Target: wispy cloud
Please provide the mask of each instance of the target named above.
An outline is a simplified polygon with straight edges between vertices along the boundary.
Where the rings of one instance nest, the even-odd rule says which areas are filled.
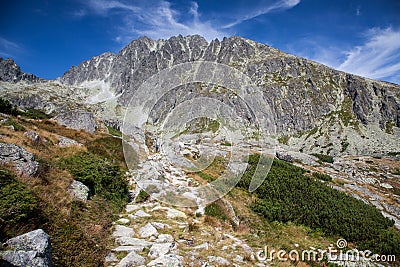
[[[274,11],[281,11],[293,8],[301,2],[300,0],[280,0],[270,5],[267,5],[263,7],[255,9],[254,10],[238,16],[235,21],[232,22],[223,26],[222,28],[230,28],[239,24],[245,21],[251,20],[252,19],[261,15],[267,14]]]
[[[15,58],[15,53],[22,49],[21,48],[17,43],[13,42],[2,37],[0,37],[0,56],[4,57],[8,57]]]
[[[181,34],[186,35],[200,34],[208,40],[217,38],[221,38],[228,35],[225,31],[221,30],[210,22],[206,20],[201,20],[201,15],[198,10],[198,4],[193,1],[184,14],[172,7],[170,2],[164,0],[153,2],[152,5],[140,3],[137,5],[128,4],[121,1],[92,0],[85,3],[89,10],[96,14],[105,16],[114,11],[123,11],[123,15],[119,14],[124,24],[118,27],[118,35],[114,39],[119,42],[126,42],[138,35],[145,35],[154,39],[163,38],[168,38],[172,36]],[[81,10],[78,14],[83,14]]]
[[[375,79],[390,79],[397,83],[400,83],[400,30],[395,30],[392,28],[381,29],[379,28],[375,28],[368,31],[366,35],[367,39],[365,43],[346,52],[346,60],[338,66],[338,69],[363,76]]]

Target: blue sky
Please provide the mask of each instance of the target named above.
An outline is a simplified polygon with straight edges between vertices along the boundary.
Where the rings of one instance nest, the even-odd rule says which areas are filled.
[[[60,76],[73,65],[77,65],[82,61],[107,51],[116,53],[132,40],[144,35],[156,39],[179,35],[199,34],[209,40],[237,35],[270,45],[283,51],[314,60],[338,69],[371,78],[388,81],[400,84],[400,1],[396,0],[270,0],[224,0],[220,1],[200,0],[193,1],[183,0],[114,0],[110,1],[100,0],[26,0],[12,1],[0,0],[2,11],[0,19],[0,57],[12,57],[24,70],[47,79],[53,79]]]

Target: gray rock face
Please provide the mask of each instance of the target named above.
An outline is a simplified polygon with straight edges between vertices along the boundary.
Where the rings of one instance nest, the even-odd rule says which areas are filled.
[[[44,80],[32,74],[25,73],[21,71],[20,67],[11,59],[4,59],[0,57],[0,81],[3,81],[15,83],[20,81],[23,80],[23,81],[36,82],[44,81]]]
[[[23,148],[17,145],[13,144],[0,143],[0,164],[4,164],[11,163],[20,175],[33,176],[38,171],[39,163],[34,160],[34,155]]]
[[[167,40],[154,40],[144,37],[133,41],[117,54],[106,53],[73,67],[58,79],[62,83],[72,85],[82,85],[86,82],[101,80],[108,84],[112,93],[121,94],[117,100],[119,105],[126,106],[135,92],[145,80],[162,70],[177,64],[199,60],[211,61],[228,65],[237,69],[245,74],[263,91],[264,99],[271,108],[276,123],[278,135],[298,136],[300,134],[306,134],[294,143],[295,149],[315,153],[329,153],[335,155],[343,153],[339,143],[349,143],[349,153],[372,153],[383,144],[390,144],[381,150],[396,151],[396,136],[383,137],[388,124],[400,127],[400,89],[398,85],[371,80],[341,72],[311,61],[284,53],[271,47],[239,37],[225,38],[221,41],[215,40],[209,43],[199,35],[185,37],[181,36],[173,37]],[[165,94],[153,110],[151,117],[155,122],[161,120],[176,106],[185,101],[201,96],[211,96],[234,108],[237,113],[252,122],[251,114],[245,104],[234,100],[229,93],[222,94],[206,90],[208,85],[202,84],[190,84],[186,86],[180,86]],[[357,144],[364,143],[359,139],[378,139],[382,139],[379,145],[365,142],[365,146],[361,149],[354,148]],[[318,133],[307,141],[309,133],[321,128],[326,130],[322,133]],[[381,136],[374,135],[375,128],[368,128],[371,125],[382,132]],[[346,138],[347,132],[358,138]],[[339,139],[334,135],[333,131],[338,131]],[[333,142],[334,148],[326,147]],[[319,139],[312,144],[313,139]]]
[[[3,260],[9,263],[13,266],[19,266],[23,267],[27,266],[46,267],[52,267],[52,249],[50,239],[48,235],[41,229],[38,229],[31,232],[9,239],[6,243],[6,251],[0,253]]]
[[[73,110],[75,111],[71,111],[60,114],[54,118],[56,121],[62,125],[66,126],[66,127],[78,130],[84,130],[88,132],[93,133],[97,130],[97,126],[94,115],[91,113],[79,110]]]
[[[68,190],[73,197],[77,200],[84,201],[85,203],[88,199],[89,195],[89,189],[86,185],[79,181],[74,180],[69,187]]]

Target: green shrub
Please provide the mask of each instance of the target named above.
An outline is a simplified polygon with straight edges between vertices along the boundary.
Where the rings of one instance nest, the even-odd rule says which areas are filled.
[[[320,162],[333,163],[333,161],[334,161],[332,156],[322,154],[314,153],[316,154],[311,154],[314,156],[318,158]]]
[[[121,139],[110,136],[106,136],[108,137],[99,138],[86,144],[87,149],[92,153],[102,158],[106,158],[106,159],[114,164],[117,164],[124,168],[126,167],[124,154]]]
[[[44,111],[32,108],[29,108],[26,112],[21,114],[22,115],[25,117],[33,119],[41,119],[43,120],[50,119],[52,116],[45,113]]]
[[[400,246],[393,246],[393,242],[399,240],[400,234],[392,229],[394,222],[384,217],[376,208],[332,188],[317,180],[305,175],[303,169],[275,159],[273,164],[262,185],[255,191],[257,198],[250,208],[269,221],[291,222],[308,226],[317,229],[322,229],[327,235],[338,235],[351,242],[355,242],[360,248],[367,248],[377,253],[386,253],[400,255]],[[247,189],[257,165],[259,156],[250,156],[249,161],[249,166],[238,185]]]
[[[140,203],[145,201],[150,197],[148,193],[144,190],[141,190],[137,196],[135,200],[135,203]]]
[[[9,120],[2,125],[11,126],[13,126],[14,130],[17,131],[25,131],[25,127],[23,126],[15,120],[13,119],[11,119]]]
[[[28,219],[32,215],[33,215],[37,208],[37,200],[31,190],[21,183],[15,179],[15,177],[9,172],[4,170],[0,170],[0,216],[2,224],[16,223],[22,220]]]
[[[91,194],[98,195],[112,202],[116,207],[121,208],[129,199],[128,185],[126,180],[123,176],[119,167],[108,162],[91,153],[84,152],[61,160],[61,166],[69,170],[76,180],[80,181],[89,187]]]
[[[329,175],[323,173],[315,172],[311,174],[313,175],[312,176],[317,179],[325,181],[332,181],[332,177]]]
[[[109,134],[113,135],[114,136],[122,137],[122,132],[113,128],[114,127],[108,126],[107,127]]]
[[[9,101],[0,97],[0,113],[2,113],[12,115],[14,116],[19,115],[19,111],[13,106],[12,105]]]
[[[229,219],[221,207],[215,203],[212,203],[207,206],[206,205],[205,211],[205,215],[211,216],[224,221]]]

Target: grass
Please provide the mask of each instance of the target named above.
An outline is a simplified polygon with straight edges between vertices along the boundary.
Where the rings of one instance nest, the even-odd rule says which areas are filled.
[[[284,136],[279,136],[278,138],[278,142],[282,144],[287,145],[289,144],[290,136],[282,135]]]
[[[118,137],[122,137],[122,132],[110,126],[107,126],[108,131],[110,135],[116,136]]]
[[[388,134],[393,134],[393,128],[395,125],[395,123],[391,120],[390,120],[386,122],[385,125],[385,132]]]
[[[320,180],[325,181],[332,181],[332,177],[326,174],[317,172],[313,172],[315,173],[312,173],[312,177],[313,177]]]
[[[66,128],[48,120],[35,120],[11,117],[27,130],[35,130],[44,141],[39,144],[33,143],[20,131],[12,131],[5,127],[0,127],[0,133],[3,137],[3,142],[16,144],[22,146],[35,155],[36,160],[40,163],[38,172],[34,178],[22,177],[15,175],[11,178],[4,172],[0,170],[0,204],[1,220],[0,238],[2,242],[11,237],[22,234],[40,227],[51,236],[53,251],[53,266],[102,266],[107,252],[107,245],[108,239],[111,234],[111,226],[128,195],[125,180],[121,178],[123,168],[119,166],[121,154],[117,153],[122,146],[108,135],[99,133],[93,134]],[[86,203],[75,201],[67,190],[73,179],[80,179],[92,182],[92,196]],[[85,146],[61,148],[56,145],[60,135],[72,138]],[[8,214],[13,213],[12,219]]]
[[[24,131],[26,130],[24,126],[21,125],[18,121],[14,119],[11,119],[6,122],[2,124],[4,125],[7,126],[12,126],[15,131]]]

